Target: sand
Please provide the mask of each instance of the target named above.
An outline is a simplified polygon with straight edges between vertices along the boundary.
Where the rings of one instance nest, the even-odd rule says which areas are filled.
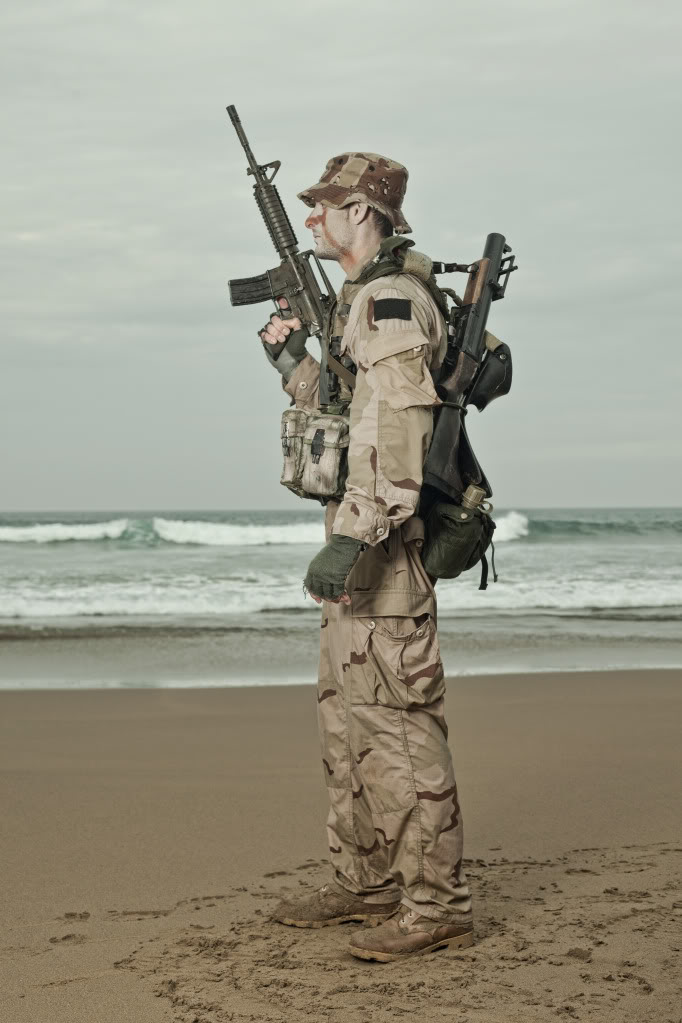
[[[566,1019],[681,1023],[682,876],[680,745],[682,671],[460,678],[450,682],[448,714],[465,822],[465,852],[475,900],[477,944],[465,953],[442,952],[401,964],[360,963],[345,948],[354,925],[317,931],[294,930],[269,922],[268,912],[282,892],[307,891],[326,879],[325,798],[316,740],[314,689],[307,687],[0,693],[0,739],[2,923],[0,927],[0,1019],[5,1023],[171,1023],[323,1020],[332,1023],[384,1023],[405,1017],[509,1023]]]

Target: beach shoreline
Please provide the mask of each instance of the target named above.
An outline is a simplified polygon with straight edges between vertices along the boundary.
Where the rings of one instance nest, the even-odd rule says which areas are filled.
[[[679,892],[682,837],[679,818],[679,723],[682,706],[682,671],[459,677],[448,682],[447,709],[465,824],[465,849],[477,913],[477,944],[469,955],[405,965],[388,977],[359,964],[347,956],[348,929],[293,933],[268,922],[267,913],[281,892],[305,891],[326,878],[324,827],[326,802],[316,737],[314,696],[309,686],[0,692],[0,769],[5,817],[2,841],[4,908],[0,1008],[11,1023],[112,1023],[123,1020],[190,1021],[323,1019],[383,1023],[417,1007],[420,981],[429,984],[431,1018],[446,1021],[461,999],[475,1020],[543,1020],[555,1012],[586,1019],[674,1021],[679,1015]]]
[[[315,610],[289,618],[270,613],[246,620],[175,623],[88,622],[24,624],[0,623],[0,691],[20,689],[52,689],[276,686],[315,683],[317,677],[319,612]],[[439,641],[446,673],[452,677],[604,671],[675,670],[682,667],[682,642],[677,621],[608,621],[605,633],[602,620],[548,616],[544,619],[492,615],[450,618],[439,616]]]

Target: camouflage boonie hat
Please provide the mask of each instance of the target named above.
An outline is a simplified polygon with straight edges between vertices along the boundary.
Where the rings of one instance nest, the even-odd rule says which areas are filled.
[[[366,202],[386,216],[392,223],[396,234],[411,233],[411,228],[400,210],[407,186],[408,172],[404,166],[378,154],[358,152],[348,152],[329,159],[320,181],[298,194],[298,198],[312,208],[319,202],[336,210],[353,202]]]

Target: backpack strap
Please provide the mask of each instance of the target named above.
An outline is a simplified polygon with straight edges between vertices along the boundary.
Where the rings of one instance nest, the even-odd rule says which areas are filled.
[[[413,240],[403,236],[394,236],[383,239],[376,257],[362,272],[354,282],[365,284],[385,276],[403,274],[409,274],[417,278],[433,299],[447,325],[449,318],[449,309],[445,290],[439,287],[433,273],[433,261],[426,255],[417,251],[409,251],[415,245]]]
[[[484,552],[481,556],[481,577],[480,584],[478,588],[479,590],[483,590],[487,589],[489,569],[487,559]]]
[[[333,356],[328,351],[326,360],[328,368],[348,385],[352,391],[356,383],[356,374],[347,368]]]
[[[365,286],[383,277],[408,274],[416,278],[429,294],[436,305],[446,325],[449,319],[449,311],[445,289],[440,289],[432,272],[433,264],[431,258],[417,251],[409,251],[414,245],[413,239],[395,235],[383,240],[376,257],[369,263],[352,283],[361,287],[353,299],[353,304],[364,298]],[[327,350],[326,359],[326,368],[353,390],[356,383],[356,375]],[[327,322],[326,336],[330,337],[334,314],[332,309]],[[344,335],[351,325],[352,315],[345,326]]]

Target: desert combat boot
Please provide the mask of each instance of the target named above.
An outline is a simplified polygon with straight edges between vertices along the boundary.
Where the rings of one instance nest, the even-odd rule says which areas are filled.
[[[462,914],[462,922],[432,920],[402,906],[400,911],[372,931],[360,930],[353,935],[349,948],[350,953],[357,958],[387,962],[400,960],[444,948],[462,949],[470,947],[474,941],[472,920],[470,914]]]
[[[317,928],[336,925],[352,921],[364,922],[371,926],[377,926],[397,911],[400,904],[398,900],[391,903],[370,903],[346,891],[331,881],[313,894],[281,901],[272,914],[273,919],[286,925],[309,928]]]

